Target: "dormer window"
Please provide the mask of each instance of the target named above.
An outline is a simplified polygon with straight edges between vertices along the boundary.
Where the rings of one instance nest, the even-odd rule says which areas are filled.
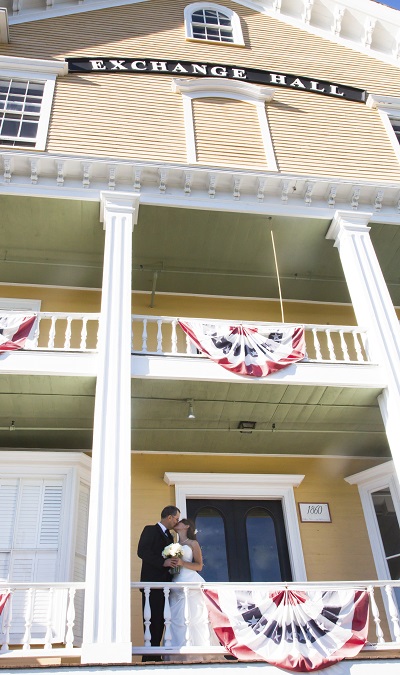
[[[185,8],[185,17],[186,35],[188,39],[235,45],[244,45],[239,16],[228,8],[212,3],[204,3],[198,2],[190,5]]]

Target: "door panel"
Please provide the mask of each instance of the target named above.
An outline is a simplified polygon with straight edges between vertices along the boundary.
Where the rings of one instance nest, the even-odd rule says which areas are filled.
[[[204,559],[204,566],[202,574],[206,581],[256,582],[269,581],[288,581],[292,579],[281,500],[221,500],[187,499],[187,516],[195,521],[198,532],[197,537],[202,548]]]

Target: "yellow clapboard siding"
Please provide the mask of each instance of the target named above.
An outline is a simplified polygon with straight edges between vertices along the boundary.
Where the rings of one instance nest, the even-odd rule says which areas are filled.
[[[400,72],[398,68],[383,64],[374,58],[316,36],[228,0],[223,4],[240,14],[246,47],[185,41],[183,15],[186,0],[153,0],[148,2],[105,9],[11,26],[11,43],[1,47],[4,55],[44,59],[71,56],[194,60],[198,63],[211,62],[270,70],[355,86],[376,93],[400,97]],[[182,98],[171,90],[171,76],[161,75],[117,74],[73,75],[58,78],[47,147],[50,153],[86,154],[96,157],[119,157],[140,160],[186,162],[186,150]],[[266,109],[279,171],[334,175],[340,178],[360,176],[365,179],[400,180],[399,164],[386,132],[376,112],[361,104],[276,86],[274,100]],[[239,146],[248,135],[252,140],[247,148],[230,152],[232,161],[252,166],[259,151],[256,126],[247,119],[244,129],[237,129],[237,119],[229,117],[230,133],[236,132]],[[217,142],[215,131],[204,126],[199,150],[199,162],[221,166],[229,164],[225,144]],[[262,152],[258,167],[266,165]]]
[[[254,105],[241,101],[222,98],[201,98],[192,100],[197,158],[198,162],[206,164],[220,162],[222,157],[226,165],[253,166],[267,168],[266,160],[256,108]]]

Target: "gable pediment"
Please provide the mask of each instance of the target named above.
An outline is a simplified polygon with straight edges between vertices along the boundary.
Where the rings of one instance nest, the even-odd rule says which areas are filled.
[[[230,0],[229,4],[250,8],[260,13],[338,44],[344,45],[381,61],[398,66],[400,62],[400,12],[383,5],[373,0]],[[92,11],[103,8],[150,3],[154,0],[0,0],[0,8],[6,9],[8,14],[8,22],[10,26],[47,18]],[[1,40],[6,41],[7,32],[5,24],[0,35]],[[1,19],[5,22],[3,13]]]

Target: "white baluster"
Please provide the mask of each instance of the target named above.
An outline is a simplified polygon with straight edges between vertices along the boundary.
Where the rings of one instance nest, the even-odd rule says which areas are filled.
[[[2,614],[2,629],[0,634],[4,634],[4,639],[1,645],[0,653],[4,653],[9,651],[10,630],[12,618],[12,603],[13,597],[12,593],[10,589],[5,592],[10,594],[8,600]]]
[[[400,641],[400,625],[397,604],[394,598],[394,593],[392,585],[386,585],[385,588],[388,600],[388,605],[390,617],[392,621],[393,631],[395,637],[395,641],[398,642]]]
[[[340,330],[339,332],[340,336],[340,342],[344,359],[346,361],[350,361],[350,359],[347,346],[344,335],[344,331]]]
[[[359,331],[353,330],[355,331],[352,331],[354,343],[354,345],[357,357],[357,361],[360,362],[364,362],[364,357],[361,349],[360,342],[360,335]]]
[[[185,635],[185,646],[190,646],[190,621],[189,598],[189,590],[186,585],[183,590],[184,592],[184,619],[186,628]]]
[[[147,319],[144,319],[143,322],[142,342],[142,353],[147,353]]]
[[[81,334],[80,349],[82,350],[86,350],[87,346],[87,329],[88,317],[83,317],[82,320],[82,327]]]
[[[174,355],[178,353],[177,346],[177,329],[176,331],[177,325],[177,321],[175,318],[172,322],[171,327],[171,347],[172,347],[171,351]]]
[[[313,337],[313,341],[316,354],[316,359],[318,360],[322,360],[322,356],[320,348],[320,344],[317,333],[317,329],[313,328],[312,331]]]
[[[33,341],[33,348],[37,348],[39,339],[40,326],[41,318],[39,314],[37,317],[36,324],[36,326]]]
[[[76,588],[70,588],[69,591],[68,605],[66,621],[66,649],[72,649],[74,642],[74,633],[73,631],[75,623],[75,600]]]
[[[330,329],[326,329],[325,332],[327,339],[327,344],[329,352],[330,360],[332,361],[336,361],[336,355],[334,350],[334,346],[331,337],[331,333]]]
[[[378,643],[381,644],[385,642],[383,632],[381,626],[381,622],[379,610],[375,600],[374,592],[374,588],[371,586],[367,588],[370,598],[371,608],[373,617],[375,624],[376,634]]]
[[[65,335],[64,349],[68,349],[70,348],[71,338],[71,331],[72,333],[71,326],[72,318],[71,316],[67,316],[67,323]]]
[[[56,325],[57,317],[53,316],[52,315],[51,321],[51,325],[50,329],[49,336],[48,348],[54,348],[55,335],[56,331]]]
[[[98,348],[99,341],[100,327],[100,321],[98,317],[97,321],[98,319],[98,327],[96,341],[96,351]]]
[[[158,319],[157,322],[158,327],[157,334],[157,351],[158,355],[163,353],[162,348],[162,319]]]
[[[31,638],[31,630],[33,619],[34,597],[34,592],[33,588],[30,588],[27,593],[27,599],[25,617],[25,630],[23,638],[23,651],[27,651],[31,648],[30,644]]]
[[[49,591],[48,607],[46,621],[46,632],[44,646],[45,650],[52,650],[52,640],[53,636],[52,627],[53,600],[54,596],[54,588],[50,588]]]
[[[164,620],[165,628],[164,639],[164,643],[166,648],[171,648],[171,612],[169,600],[170,590],[169,588],[164,587],[164,595],[165,599],[164,610]]]
[[[150,596],[150,587],[145,585],[144,592],[145,600],[143,613],[144,625],[144,647],[151,647],[151,636],[150,625],[151,619]]]
[[[192,354],[192,343],[188,334],[186,333],[185,332],[186,338],[186,353],[188,354]]]

